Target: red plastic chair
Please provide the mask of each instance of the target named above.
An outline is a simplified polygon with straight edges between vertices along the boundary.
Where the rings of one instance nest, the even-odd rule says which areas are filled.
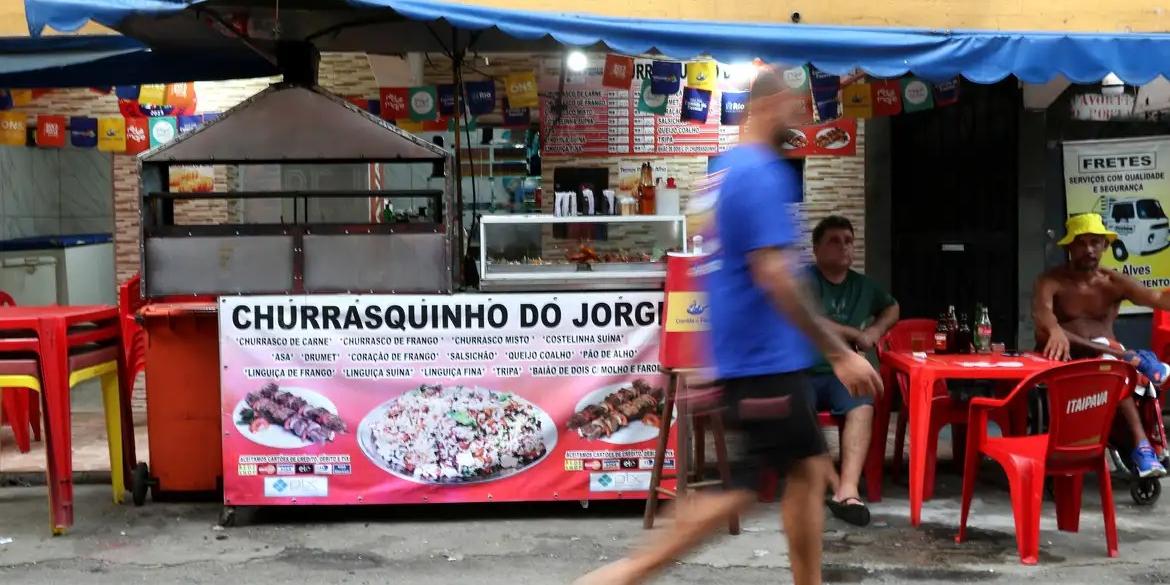
[[[1040,519],[1045,477],[1053,476],[1059,530],[1078,532],[1084,474],[1098,473],[1104,519],[1108,556],[1118,556],[1117,530],[1109,467],[1105,451],[1118,403],[1133,390],[1137,376],[1132,366],[1116,360],[1087,360],[1058,366],[1034,375],[1017,385],[1007,397],[1002,399],[975,398],[970,401],[969,446],[965,462],[960,527],[956,542],[965,541],[967,520],[981,456],[988,455],[1003,467],[1009,480],[1019,554],[1023,564],[1036,564],[1038,560]],[[1046,386],[1050,417],[1047,434],[1005,438],[989,437],[987,430],[988,416],[997,411],[1005,411],[1016,401],[1025,402],[1029,391],[1039,385]]]
[[[137,320],[137,313],[146,304],[141,293],[141,276],[136,274],[119,287],[119,320],[122,330],[122,338],[126,369],[126,378],[122,387],[124,391],[132,394],[135,380],[140,372],[145,372],[147,342],[146,331]]]
[[[941,430],[948,425],[952,427],[952,451],[956,462],[963,461],[966,445],[967,405],[951,398],[945,382],[939,382],[934,386],[932,415],[928,445],[924,499],[929,500],[934,494],[937,463],[937,450]],[[895,324],[879,342],[878,355],[885,351],[926,351],[932,349],[938,321],[931,319],[906,319]],[[897,422],[893,458],[893,470],[895,477],[900,477],[904,460],[908,419],[907,412],[909,381],[905,375],[900,373],[883,372],[883,379],[887,389],[897,386],[903,407]],[[1026,405],[1024,409],[996,414],[992,419],[1000,427],[1003,434],[1017,434],[1026,421]],[[892,401],[892,396],[887,396],[885,400]]]
[[[1170,361],[1170,313],[1160,310],[1154,310],[1152,321],[1151,349],[1163,362]]]
[[[18,449],[22,453],[28,453],[31,449],[31,442],[34,440],[38,442],[42,440],[41,414],[39,399],[34,392],[25,388],[6,388],[0,390],[0,421],[6,421],[12,430]],[[15,300],[6,292],[0,290],[0,306],[16,306]]]

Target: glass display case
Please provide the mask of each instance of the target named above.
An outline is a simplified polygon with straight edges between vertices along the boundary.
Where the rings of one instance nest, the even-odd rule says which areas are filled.
[[[633,215],[625,216],[489,215],[480,217],[480,289],[491,291],[562,290],[650,290],[662,288],[665,276],[665,256],[667,252],[686,251],[687,241],[685,218],[680,216]]]

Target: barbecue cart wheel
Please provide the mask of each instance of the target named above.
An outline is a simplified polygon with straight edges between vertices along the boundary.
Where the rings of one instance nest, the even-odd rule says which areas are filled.
[[[152,481],[149,474],[149,468],[147,464],[140,462],[135,467],[133,471],[132,484],[132,499],[133,503],[137,508],[145,504],[148,491],[152,486]]]
[[[218,524],[223,527],[231,527],[235,526],[237,520],[235,507],[231,506],[224,506],[220,512]]]
[[[1128,257],[1128,252],[1124,243],[1120,240],[1115,240],[1111,246],[1114,259],[1120,262],[1124,262]]]
[[[1159,479],[1155,478],[1140,478],[1131,485],[1130,493],[1133,500],[1137,505],[1145,506],[1154,504],[1159,499],[1161,491],[1161,485]]]

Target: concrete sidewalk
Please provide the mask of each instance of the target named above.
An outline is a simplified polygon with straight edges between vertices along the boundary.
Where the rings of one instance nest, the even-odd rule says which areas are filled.
[[[147,504],[143,509],[111,504],[108,486],[78,486],[75,530],[63,537],[49,537],[44,487],[0,487],[0,543],[0,575],[0,584],[88,583],[349,583],[531,585],[568,583],[581,572],[616,558],[642,538],[639,503],[595,503],[585,510],[575,503],[540,505],[474,505],[419,507],[266,509],[254,513],[246,526],[223,529],[215,527],[220,507],[214,504]],[[1080,534],[1058,533],[1050,503],[1042,525],[1042,558],[1038,568],[1018,565],[1008,498],[1001,475],[989,468],[974,508],[972,541],[959,546],[953,542],[958,512],[958,481],[953,475],[942,475],[937,498],[926,504],[922,528],[909,528],[904,486],[887,485],[888,499],[873,507],[874,525],[861,530],[830,519],[825,533],[826,581],[840,583],[1034,583],[1039,584],[1170,583],[1170,527],[1165,520],[1165,507],[1139,508],[1131,504],[1124,482],[1116,483],[1122,557],[1107,559],[1095,484],[1088,484]],[[660,583],[745,584],[791,582],[783,539],[778,530],[777,505],[762,506],[744,522],[744,533],[733,538],[725,534],[672,568]]]

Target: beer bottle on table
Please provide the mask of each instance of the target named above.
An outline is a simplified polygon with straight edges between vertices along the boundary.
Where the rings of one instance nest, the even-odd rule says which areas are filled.
[[[970,354],[972,350],[973,337],[972,332],[967,314],[962,314],[959,321],[958,334],[956,335],[957,341],[957,353],[966,354]]]
[[[933,347],[935,354],[944,354],[948,352],[949,347],[948,320],[947,315],[944,313],[939,316],[937,321]]]
[[[959,331],[959,325],[954,305],[950,305],[946,314],[947,328],[947,353],[959,353],[959,341],[958,337]]]
[[[990,353],[992,334],[992,325],[989,316],[988,308],[984,306],[980,308],[980,313],[976,328],[976,348],[979,353]]]

